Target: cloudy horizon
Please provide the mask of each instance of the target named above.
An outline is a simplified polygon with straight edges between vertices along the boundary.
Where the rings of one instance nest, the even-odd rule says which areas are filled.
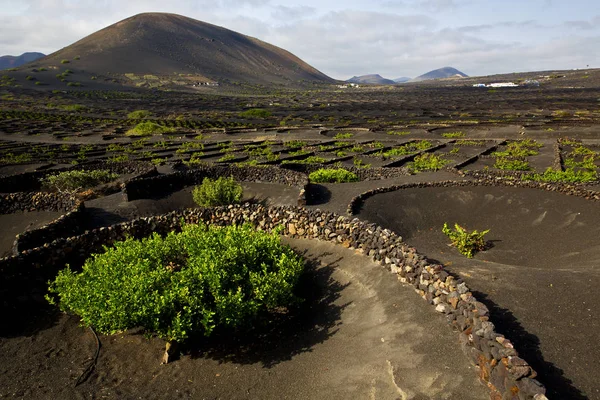
[[[418,0],[328,1],[307,0],[301,3],[282,0],[219,0],[181,1],[173,6],[157,0],[118,2],[114,0],[0,0],[0,55],[19,55],[24,52],[37,51],[48,54],[61,49],[100,29],[141,12],[171,12],[228,28],[286,49],[329,76],[344,80],[356,75],[379,74],[387,78],[414,77],[434,69],[451,66],[471,76],[488,75],[502,73],[600,67],[600,12],[595,2],[588,0],[565,2],[550,0],[534,0],[526,3],[510,0],[500,3],[487,0]]]

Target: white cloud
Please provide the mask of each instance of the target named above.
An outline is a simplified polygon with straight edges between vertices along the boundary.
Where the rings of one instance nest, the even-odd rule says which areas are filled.
[[[484,74],[536,69],[573,68],[588,65],[600,67],[600,54],[592,50],[600,48],[600,16],[588,17],[583,13],[545,18],[533,12],[520,12],[511,21],[511,14],[478,17],[468,14],[472,9],[480,9],[482,1],[473,0],[382,0],[368,5],[352,0],[348,0],[348,9],[341,9],[333,2],[311,0],[298,4],[288,0],[187,0],[171,3],[161,0],[24,0],[20,1],[0,0],[5,7],[0,7],[0,54],[20,54],[26,51],[52,52],[70,44],[93,32],[137,13],[156,11],[177,13],[218,25],[267,41],[290,51],[328,75],[342,79],[361,74],[378,73],[386,77],[415,76],[442,66],[453,66],[469,74]],[[465,12],[469,16],[463,20],[448,17]],[[546,0],[538,0],[540,6]]]

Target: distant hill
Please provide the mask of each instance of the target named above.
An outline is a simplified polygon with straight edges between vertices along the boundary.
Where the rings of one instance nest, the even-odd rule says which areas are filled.
[[[404,83],[409,81],[413,78],[406,77],[403,77],[399,78],[392,80],[396,83]]]
[[[452,77],[461,78],[468,77],[467,75],[456,69],[452,67],[446,67],[438,69],[426,73],[411,80],[415,82],[434,79],[454,78]]]
[[[347,80],[346,82],[353,83],[365,84],[384,85],[392,85],[396,83],[392,80],[381,77],[379,74],[368,74],[370,75],[355,76]]]
[[[36,52],[26,52],[19,56],[14,56],[8,55],[4,56],[0,56],[0,70],[5,69],[17,67],[36,60],[46,56],[44,54]]]
[[[145,13],[131,17],[105,28],[82,39],[77,42],[50,55],[43,59],[43,66],[58,66],[67,63],[69,68],[100,75],[161,76],[177,76],[192,75],[197,76],[199,81],[216,81],[245,82],[265,84],[283,84],[301,81],[330,82],[335,81],[287,51],[254,38],[217,26],[175,14],[159,13]],[[33,62],[32,67],[38,66]]]

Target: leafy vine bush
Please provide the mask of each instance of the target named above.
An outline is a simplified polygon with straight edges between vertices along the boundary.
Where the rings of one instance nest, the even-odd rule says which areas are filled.
[[[359,180],[358,176],[354,173],[342,168],[337,169],[319,169],[309,174],[309,181],[316,183],[336,183],[355,182]]]
[[[596,170],[576,170],[573,168],[568,168],[564,171],[558,171],[548,167],[543,174],[536,174],[524,175],[521,179],[541,182],[556,183],[581,183],[590,182],[598,180],[598,174]]]
[[[513,159],[505,157],[498,157],[494,163],[494,167],[501,170],[518,171],[526,171],[531,169],[528,161],[520,159]]]
[[[304,268],[303,259],[288,247],[281,244],[278,234],[256,231],[250,226],[207,227],[203,225],[185,225],[180,233],[171,232],[164,238],[157,234],[141,240],[127,239],[86,260],[81,273],[76,273],[68,267],[60,272],[49,288],[48,302],[59,305],[61,310],[79,315],[84,325],[93,327],[103,334],[113,334],[137,327],[143,327],[147,334],[154,334],[170,342],[181,342],[193,335],[202,334],[209,337],[216,327],[236,327],[246,324],[261,313],[288,307],[300,300],[294,295],[294,289]]]
[[[132,112],[128,113],[127,118],[130,119],[144,119],[148,118],[152,116],[151,112],[147,110],[137,110]]]
[[[126,134],[128,136],[146,136],[162,134],[167,133],[173,132],[176,130],[174,128],[166,127],[150,121],[145,121],[147,122],[142,122],[138,124],[133,128],[127,131]]]
[[[204,178],[202,184],[195,187],[194,188],[192,193],[194,202],[200,206],[216,206],[227,205],[237,203],[241,200],[243,193],[243,187],[232,178],[234,177],[220,177],[216,180],[209,178]]]
[[[444,223],[442,230],[443,233],[449,237],[451,241],[451,245],[457,248],[459,252],[469,258],[472,258],[476,252],[484,250],[486,245],[484,237],[490,230],[485,230],[480,232],[476,230],[469,232],[464,228],[457,224],[456,223],[453,231],[449,228],[447,223]]]
[[[446,165],[452,161],[445,159],[441,156],[431,153],[424,153],[415,157],[413,162],[409,164],[409,167],[412,172],[431,171],[436,171],[442,169]]]
[[[242,117],[247,118],[267,118],[271,116],[272,114],[271,112],[265,109],[257,108],[253,108],[240,113],[239,115]]]
[[[119,177],[119,175],[108,170],[94,170],[90,171],[75,170],[71,171],[67,171],[47,176],[39,180],[43,186],[51,190],[64,191],[69,191],[88,188],[96,186],[100,184],[109,182]]]

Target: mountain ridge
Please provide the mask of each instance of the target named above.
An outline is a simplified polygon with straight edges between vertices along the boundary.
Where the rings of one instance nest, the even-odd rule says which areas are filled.
[[[200,80],[215,81],[239,81],[265,84],[274,83],[283,84],[298,81],[333,82],[334,80],[287,51],[258,39],[215,25],[176,14],[160,13],[141,13],[125,19],[91,34],[64,48],[38,61],[39,65],[47,64],[59,66],[65,60],[80,69],[101,74],[125,74],[160,75],[186,74],[197,75]]]
[[[37,52],[26,52],[18,56],[6,55],[0,57],[0,70],[11,68],[19,67],[20,66],[36,60],[40,58],[45,57],[45,54]]]

